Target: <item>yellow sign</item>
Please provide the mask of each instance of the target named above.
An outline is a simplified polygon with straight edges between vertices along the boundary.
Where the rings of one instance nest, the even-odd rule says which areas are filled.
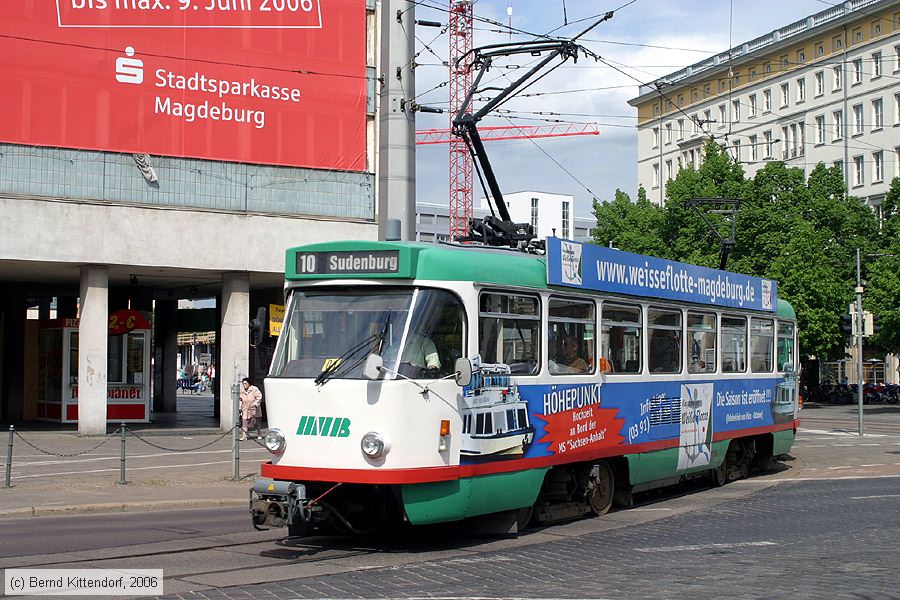
[[[285,313],[285,306],[281,305],[269,304],[269,334],[274,337],[280,335]]]

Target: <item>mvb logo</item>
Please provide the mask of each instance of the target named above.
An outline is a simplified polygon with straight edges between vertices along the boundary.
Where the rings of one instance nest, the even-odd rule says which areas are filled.
[[[350,422],[349,418],[331,417],[302,416],[296,434],[298,435],[321,436],[326,437],[348,437],[350,434],[349,428]]]
[[[141,59],[133,58],[135,51],[133,47],[129,46],[125,48],[126,57],[117,57],[116,64],[116,80],[121,83],[138,84],[142,84],[144,77],[144,72],[143,70],[144,64]]]

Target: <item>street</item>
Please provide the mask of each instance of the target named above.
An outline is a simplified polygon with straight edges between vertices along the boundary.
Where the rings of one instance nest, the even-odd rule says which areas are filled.
[[[485,537],[472,534],[472,523],[435,527],[379,538],[331,537],[285,539],[285,531],[252,531],[245,508],[235,507],[123,514],[46,517],[0,521],[5,567],[78,568],[163,568],[166,594],[170,598],[469,597],[629,597],[668,598],[685,594],[724,594],[743,597],[842,597],[897,598],[900,581],[895,567],[900,541],[900,414],[896,407],[868,407],[867,437],[858,439],[852,406],[809,408],[803,412],[804,424],[792,453],[773,473],[757,476],[716,489],[694,483],[643,496],[637,505],[602,517],[536,528],[517,536]]]

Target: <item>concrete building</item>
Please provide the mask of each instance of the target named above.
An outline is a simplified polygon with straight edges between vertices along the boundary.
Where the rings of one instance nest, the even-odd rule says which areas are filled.
[[[234,78],[247,77],[251,88],[232,87],[188,111],[187,104],[157,102],[155,110],[184,120],[163,135],[178,151],[134,155],[106,143],[120,133],[100,120],[102,108],[76,115],[73,108],[49,129],[67,130],[82,127],[100,140],[95,149],[69,141],[51,142],[37,134],[43,125],[33,109],[53,91],[54,64],[37,65],[33,71],[1,68],[0,87],[15,90],[5,119],[22,130],[0,129],[0,175],[0,388],[0,421],[7,423],[58,416],[39,412],[39,399],[50,381],[77,403],[78,431],[84,434],[105,434],[114,363],[144,363],[113,344],[111,315],[121,310],[138,311],[152,321],[152,374],[142,370],[140,377],[153,412],[174,412],[179,299],[215,298],[214,332],[218,391],[220,424],[226,430],[235,422],[229,397],[232,386],[254,370],[247,327],[257,308],[281,302],[286,247],[335,239],[376,239],[377,90],[379,50],[379,24],[374,0],[338,8],[348,14],[301,15],[296,18],[319,18],[318,30],[338,40],[341,32],[358,32],[340,50],[348,53],[303,68],[322,71],[297,78],[297,71],[274,69],[258,55],[226,55],[218,62],[197,62],[199,71],[235,68]],[[346,67],[355,73],[349,118],[353,123],[356,153],[313,167],[291,166],[290,120],[280,111],[292,98],[282,87],[282,97],[244,98],[259,91],[253,87],[281,76],[303,88],[304,102],[316,103],[310,90],[321,81],[332,90],[343,80],[328,75]],[[104,30],[100,23],[98,35],[119,35],[122,30],[138,40],[119,56],[79,62],[76,47],[64,49],[74,58],[64,67],[80,77],[62,94],[95,102],[86,65],[104,64],[99,80],[113,83],[101,103],[125,89],[135,94],[128,107],[119,126],[142,140],[159,132],[139,130],[139,122],[153,117],[153,95],[168,81],[146,65],[166,59],[171,52],[140,53],[168,29]],[[50,317],[64,319],[78,346],[68,363],[39,364],[39,357],[63,354],[63,347],[45,354],[40,329]],[[316,160],[323,149],[313,143],[344,134],[342,122],[322,118],[307,124],[299,147]],[[242,102],[259,104],[255,122],[245,121],[227,140],[200,120],[236,120],[255,111],[237,108]],[[286,162],[253,160],[254,152],[270,150],[252,137],[258,130],[272,136],[274,149],[287,149]],[[41,22],[42,36],[62,42],[67,30],[57,29],[57,20],[87,18],[64,11]],[[180,151],[198,130],[200,143],[214,154],[235,151],[235,160],[224,160]],[[287,44],[287,36],[240,35],[256,44]],[[235,29],[215,29],[208,39],[211,47]],[[28,13],[15,26],[35,27],[39,16]],[[19,60],[29,52],[16,47],[11,60]],[[150,116],[131,117],[149,104]],[[71,364],[71,371],[60,374],[59,364]],[[319,111],[338,110],[321,101]],[[335,56],[335,48],[316,50]],[[259,115],[269,110],[268,123]]]
[[[638,179],[652,201],[663,204],[665,183],[688,165],[699,166],[704,144],[712,138],[740,161],[749,177],[771,160],[781,160],[808,173],[818,162],[842,168],[849,193],[864,199],[876,212],[892,178],[900,174],[900,94],[897,89],[897,78],[900,73],[900,3],[896,0],[849,0],[639,87],[639,96],[628,102],[638,110]]]
[[[574,197],[570,195],[531,191],[522,191],[503,195],[513,222],[529,223],[534,227],[538,238],[545,238],[554,234],[558,237],[580,241],[589,241],[591,232],[596,223],[595,219],[574,216]],[[449,241],[449,208],[447,203],[439,204],[417,202],[416,237],[417,241],[436,242]],[[473,208],[474,217],[479,219],[491,213],[486,198],[480,198]]]

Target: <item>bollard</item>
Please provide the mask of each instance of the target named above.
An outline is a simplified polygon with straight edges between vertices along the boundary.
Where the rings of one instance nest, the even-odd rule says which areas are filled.
[[[239,404],[239,384],[232,384],[232,401],[233,413],[235,425],[233,429],[233,480],[238,481],[240,478],[239,461],[239,450],[240,444],[239,439],[241,431],[241,420]]]
[[[125,473],[126,449],[126,426],[124,422],[120,422],[120,475],[118,484],[124,485],[126,484]]]
[[[11,488],[11,466],[13,453],[14,433],[14,426],[10,424],[9,433],[7,457],[5,473],[5,488]]]

